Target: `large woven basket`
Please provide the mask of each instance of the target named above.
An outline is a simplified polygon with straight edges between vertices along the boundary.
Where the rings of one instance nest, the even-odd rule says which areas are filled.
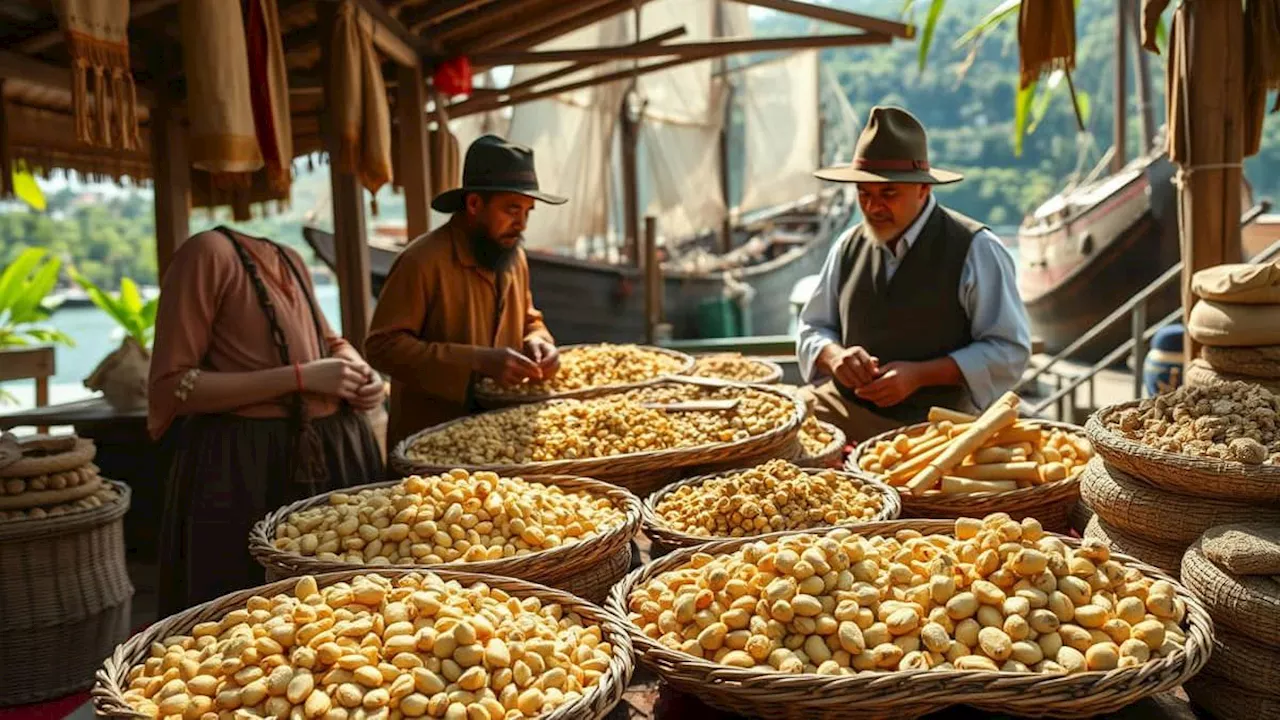
[[[1265,576],[1239,576],[1227,573],[1211,561],[1203,552],[1201,542],[1197,540],[1182,557],[1181,573],[1183,581],[1191,592],[1209,609],[1217,623],[1239,634],[1246,635],[1256,641],[1280,649],[1280,582]]]
[[[1185,689],[1193,704],[1209,712],[1211,717],[1221,720],[1269,720],[1280,717],[1280,694],[1265,694],[1251,691],[1230,680],[1221,678],[1207,670],[1186,682]]]
[[[1034,717],[1087,717],[1114,711],[1145,697],[1176,687],[1200,670],[1210,656],[1213,633],[1212,619],[1196,598],[1164,573],[1121,554],[1112,556],[1127,567],[1135,567],[1150,576],[1174,582],[1178,596],[1186,603],[1189,629],[1183,649],[1137,668],[1086,672],[1068,676],[978,671],[906,671],[838,676],[784,674],[724,666],[665,647],[627,622],[639,662],[671,685],[717,708],[754,717],[823,720],[841,720],[848,718],[914,718],[953,705],[968,705],[986,711]],[[742,538],[682,549],[631,572],[612,592],[605,608],[624,618],[627,614],[627,597],[636,585],[687,562],[695,553],[726,554],[761,538]],[[889,535],[902,530],[951,534],[953,522],[932,520],[899,520],[868,524],[857,530],[863,535]],[[1079,540],[1061,537],[1070,546],[1079,546]],[[775,533],[767,539],[796,533]]]
[[[1227,499],[1208,499],[1170,493],[1146,484],[1109,465],[1100,457],[1095,457],[1087,466],[1081,478],[1081,498],[1107,523],[1129,535],[1147,538],[1156,543],[1187,546],[1207,530],[1217,525],[1254,521],[1280,522],[1280,507],[1231,502]]]
[[[1015,519],[1033,517],[1040,521],[1045,529],[1057,532],[1066,532],[1070,527],[1069,515],[1073,504],[1080,498],[1079,475],[1062,480],[1010,491],[961,494],[947,494],[937,493],[922,495],[901,493],[903,517],[934,518],[981,517],[994,512],[1005,512]],[[858,465],[859,458],[881,440],[891,440],[899,434],[914,437],[927,431],[931,423],[922,423],[886,432],[868,439],[855,447],[845,464],[846,470],[866,474]],[[1059,429],[1079,435],[1083,432],[1078,426],[1050,421],[1035,421],[1035,424],[1046,429]]]
[[[822,421],[817,421],[820,427],[833,436],[833,440],[819,453],[812,455],[804,454],[803,445],[800,457],[796,460],[796,464],[807,467],[817,467],[838,468],[842,466],[843,455],[847,439],[843,431],[835,425]]]
[[[431,570],[446,582],[455,580],[464,585],[481,583],[519,598],[535,596],[545,603],[556,603],[586,620],[600,625],[603,637],[612,644],[613,656],[607,671],[578,700],[561,706],[539,720],[600,720],[620,701],[634,667],[633,649],[623,621],[595,605],[558,590],[520,580],[490,575],[448,570]],[[118,646],[97,672],[92,698],[98,717],[135,718],[141,720],[146,717],[131,708],[123,696],[129,685],[128,674],[131,668],[150,657],[151,644],[171,636],[190,633],[198,623],[217,620],[232,610],[243,607],[249,598],[256,595],[270,598],[281,593],[291,593],[297,581],[291,578],[226,595],[158,621]],[[338,582],[348,581],[358,575],[376,574],[392,579],[420,571],[413,568],[380,568],[375,571],[353,569],[316,576],[317,585],[322,588]]]
[[[1187,543],[1169,544],[1156,543],[1140,535],[1129,534],[1114,527],[1101,517],[1095,514],[1086,525],[1081,537],[1100,540],[1113,551],[1134,557],[1150,565],[1160,568],[1167,573],[1176,577],[1180,576],[1180,570],[1183,554],[1187,548]]]
[[[568,492],[580,491],[608,498],[624,515],[624,523],[601,534],[571,545],[565,545],[523,556],[485,561],[412,566],[416,569],[434,571],[452,569],[516,578],[556,588],[593,602],[602,602],[611,587],[626,574],[631,562],[631,542],[641,521],[642,506],[638,498],[622,488],[592,479],[563,476],[527,476],[526,480],[559,487]],[[379,566],[327,561],[277,549],[274,545],[277,528],[294,513],[329,503],[329,498],[336,492],[352,495],[363,490],[395,486],[399,481],[372,484],[338,490],[320,495],[279,508],[255,524],[249,535],[249,552],[266,569],[268,582],[287,577],[349,570],[355,568],[376,570]]]
[[[567,475],[592,478],[623,486],[638,495],[643,496],[680,478],[686,469],[734,462],[736,458],[790,457],[787,453],[794,451],[798,429],[807,409],[797,395],[773,386],[755,385],[684,377],[677,379],[660,381],[654,384],[676,383],[714,387],[726,386],[747,387],[784,397],[793,407],[787,422],[762,434],[738,441],[594,458],[570,459],[510,465],[431,465],[416,463],[406,455],[417,439],[427,434],[440,432],[467,419],[459,418],[418,432],[401,441],[391,452],[390,465],[401,476],[439,474],[459,467],[470,472],[491,471],[504,476],[528,476]]]
[[[682,487],[698,485],[708,480],[723,476],[728,473],[717,473],[685,479],[660,490],[647,497],[642,504],[642,521],[644,534],[651,540],[652,556],[665,554],[671,551],[717,541],[736,539],[718,536],[699,536],[675,530],[666,524],[657,513],[657,507],[663,498]],[[883,509],[870,521],[855,521],[837,523],[841,526],[856,529],[870,522],[897,519],[901,511],[898,492],[887,485],[866,475],[832,470],[838,475],[854,479],[862,483],[867,490],[881,496]],[[822,528],[804,531],[822,532]]]
[[[1235,632],[1219,623],[1215,627],[1213,653],[1209,663],[1204,667],[1204,672],[1218,677],[1230,679],[1243,688],[1258,693],[1280,695],[1280,662],[1275,661],[1280,654],[1280,648],[1261,643],[1250,637]]]
[[[557,393],[505,394],[488,391],[479,386],[476,387],[475,399],[480,408],[495,409],[556,399],[581,399],[646,386],[668,378],[685,375],[694,367],[695,359],[687,354],[660,347],[642,346],[644,350],[667,356],[680,361],[682,367],[672,372],[657,376],[641,382],[604,385]],[[575,348],[590,347],[595,343],[565,346],[559,349],[562,353]]]
[[[1185,373],[1185,384],[1191,387],[1212,387],[1230,382],[1245,382],[1261,386],[1273,394],[1280,394],[1280,379],[1259,377],[1228,372],[1214,366],[1204,359],[1197,358],[1192,360]]]
[[[778,383],[783,379],[784,369],[777,363],[767,359],[743,356],[739,353],[710,353],[695,357],[695,364],[690,368],[690,372],[696,371],[696,361],[700,359],[729,356],[738,361],[758,366],[764,374],[760,379],[748,381],[753,383],[768,384]],[[694,377],[710,378],[714,379],[718,376],[704,375],[694,375]]]
[[[1280,503],[1280,465],[1254,465],[1162,451],[1124,437],[1107,426],[1106,421],[1111,416],[1137,406],[1140,401],[1131,401],[1101,409],[1090,417],[1085,428],[1097,454],[1119,470],[1169,492],[1211,499],[1230,498],[1240,502],[1257,501],[1275,504]]]
[[[118,642],[128,635],[133,588],[127,572],[122,520],[130,505],[130,488],[122,483],[112,482],[118,498],[95,509],[44,518],[0,522],[0,669],[0,706],[31,703],[61,697],[92,685],[94,670]]]

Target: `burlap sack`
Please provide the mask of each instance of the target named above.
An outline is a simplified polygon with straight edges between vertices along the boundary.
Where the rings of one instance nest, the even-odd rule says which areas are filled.
[[[1237,376],[1267,379],[1280,379],[1280,346],[1268,346],[1235,348],[1204,346],[1201,351],[1201,356],[1216,372]]]
[[[1213,618],[1216,627],[1224,627],[1266,645],[1280,648],[1280,581],[1270,576],[1238,576],[1227,573],[1210,561],[1198,542],[1189,548],[1183,558],[1181,577],[1183,583],[1206,607]]]
[[[1238,304],[1280,304],[1280,261],[1266,264],[1226,264],[1203,269],[1194,274],[1192,280],[1192,290],[1195,295],[1206,300]]]
[[[1224,570],[1236,575],[1280,575],[1280,521],[1220,525],[1209,529],[1204,535],[1202,546],[1207,557]]]
[[[1280,717],[1280,696],[1251,692],[1230,681],[1217,677],[1206,670],[1185,683],[1184,688],[1194,704],[1212,713],[1212,717],[1222,720],[1271,720]]]
[[[1107,523],[1096,515],[1088,522],[1082,537],[1100,540],[1115,552],[1128,555],[1142,562],[1162,570],[1176,578],[1179,574],[1182,558],[1186,545],[1169,545],[1154,543],[1143,538],[1125,533]]]
[[[1205,345],[1229,347],[1280,345],[1280,304],[1259,305],[1255,304],[1231,304],[1202,299],[1196,302],[1188,318],[1187,330],[1193,339]]]
[[[1233,381],[1246,382],[1261,386],[1276,395],[1280,395],[1280,379],[1274,379],[1260,378],[1223,372],[1216,369],[1203,359],[1197,358],[1187,367],[1185,383],[1190,387],[1210,387]]]

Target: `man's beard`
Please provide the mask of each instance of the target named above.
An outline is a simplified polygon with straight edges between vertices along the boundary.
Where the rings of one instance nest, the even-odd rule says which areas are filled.
[[[506,270],[512,262],[520,245],[523,241],[523,237],[517,237],[517,241],[510,247],[505,247],[482,228],[476,228],[471,234],[470,238],[472,250],[478,264],[493,271],[497,272]]]
[[[901,233],[890,228],[878,229],[869,222],[864,222],[864,230],[866,235],[874,242],[879,245],[884,246],[889,244],[900,236]]]

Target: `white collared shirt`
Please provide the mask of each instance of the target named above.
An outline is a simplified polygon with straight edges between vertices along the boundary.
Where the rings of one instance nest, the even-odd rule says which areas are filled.
[[[1030,358],[1031,342],[1028,316],[1017,289],[1015,262],[1008,250],[994,233],[984,228],[973,237],[963,268],[958,289],[960,302],[970,322],[971,344],[949,353],[959,367],[974,405],[984,409],[1019,382]],[[823,266],[813,295],[801,311],[797,344],[797,358],[806,383],[820,380],[815,364],[823,348],[829,344],[842,342],[839,301],[840,285],[840,259],[846,244],[858,225],[854,225],[845,231],[833,246]],[[887,245],[876,243],[877,251],[884,253],[886,279],[891,279],[920,234],[928,218],[938,205],[932,193],[925,208],[904,232],[892,251]],[[882,365],[895,359],[881,357]]]

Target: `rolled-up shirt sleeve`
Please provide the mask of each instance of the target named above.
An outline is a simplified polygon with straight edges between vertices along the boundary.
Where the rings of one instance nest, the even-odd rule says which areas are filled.
[[[811,383],[821,379],[822,375],[815,364],[823,348],[832,343],[838,344],[841,339],[838,301],[840,280],[839,275],[840,258],[852,228],[841,235],[833,245],[819,273],[819,279],[813,294],[802,308],[798,322],[797,361],[804,380]]]
[[[1026,311],[1017,289],[1016,266],[1012,256],[997,237],[988,230],[982,230],[973,238],[961,276],[959,299],[970,320],[972,343],[949,354],[959,367],[974,403],[978,408],[985,408],[1016,385],[1026,368],[1031,354],[1031,335]]]

